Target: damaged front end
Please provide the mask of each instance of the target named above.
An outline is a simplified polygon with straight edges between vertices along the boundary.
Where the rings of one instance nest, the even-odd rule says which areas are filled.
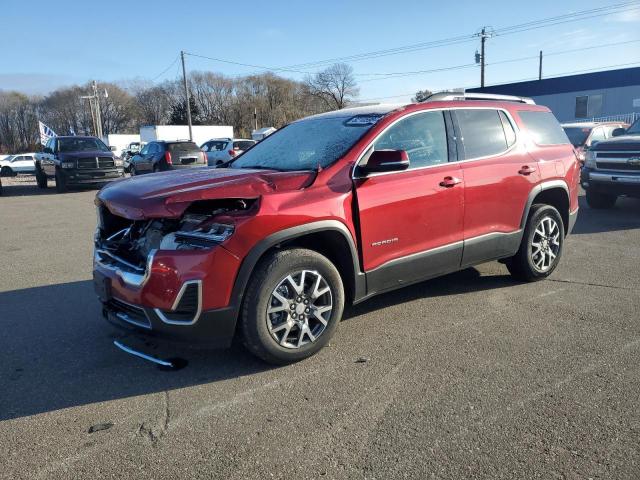
[[[113,265],[120,263],[122,273],[121,278],[127,283],[138,285],[143,281],[150,258],[159,250],[177,251],[211,249],[223,243],[234,234],[237,219],[250,214],[256,206],[257,199],[223,199],[195,202],[186,210],[180,218],[156,218],[140,220],[131,220],[111,213],[103,203],[98,206],[98,224],[95,237],[96,261]]]

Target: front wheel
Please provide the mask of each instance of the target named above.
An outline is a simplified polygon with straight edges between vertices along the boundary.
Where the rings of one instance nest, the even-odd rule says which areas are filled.
[[[607,194],[596,192],[590,189],[586,189],[586,201],[590,208],[597,209],[608,209],[613,208],[617,200],[617,196],[615,195]]]
[[[14,173],[12,169],[11,168],[7,166],[3,166],[0,170],[0,176],[5,177],[10,177],[14,176]]]
[[[63,193],[67,192],[67,186],[66,179],[63,174],[59,171],[56,171],[55,178],[55,184],[57,193]]]
[[[537,281],[546,278],[554,271],[558,264],[561,256],[564,240],[564,227],[562,218],[557,209],[550,205],[534,204],[531,208],[519,250],[516,255],[508,259],[505,263],[512,276],[523,281]]]
[[[336,330],[341,319],[344,306],[344,292],[342,280],[336,268],[327,258],[312,250],[301,249],[279,250],[269,255],[258,264],[249,283],[241,312],[241,326],[244,343],[247,349],[260,358],[272,364],[286,364],[298,361],[313,355],[326,345]]]
[[[36,180],[38,188],[42,189],[46,189],[48,186],[47,177],[45,173],[39,170],[37,170],[36,173]]]

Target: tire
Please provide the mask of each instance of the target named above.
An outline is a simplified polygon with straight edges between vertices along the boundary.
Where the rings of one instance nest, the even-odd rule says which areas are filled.
[[[5,177],[11,177],[15,176],[15,174],[11,168],[12,167],[4,166],[0,169],[0,176]]]
[[[338,270],[327,258],[312,250],[300,249],[278,250],[270,254],[257,265],[248,284],[240,315],[240,326],[245,347],[252,353],[268,363],[280,365],[296,362],[313,355],[326,345],[335,332],[341,319],[345,301],[343,284]],[[302,291],[297,293],[296,285],[289,282],[290,277]],[[287,302],[277,300],[276,293]],[[317,314],[312,314],[314,307]],[[274,311],[268,312],[268,307]]]
[[[530,282],[537,281],[547,278],[556,268],[561,258],[564,241],[564,226],[562,218],[557,209],[552,206],[543,204],[534,204],[531,208],[519,250],[516,255],[508,259],[505,263],[512,276],[518,280]],[[544,235],[539,234],[544,231]]]
[[[152,171],[153,173],[157,173],[161,171],[159,165],[157,164],[153,166]]]
[[[64,193],[68,191],[66,180],[62,174],[58,171],[56,171],[55,176],[55,181],[56,189],[57,193]]]
[[[48,180],[46,174],[45,174],[39,170],[37,170],[36,173],[36,180],[38,188],[42,189],[46,189],[48,186]]]
[[[131,165],[130,168],[130,174],[131,176],[135,176],[138,175],[137,171],[135,167],[135,165]]]
[[[617,200],[617,196],[609,194],[599,193],[589,189],[586,189],[586,201],[590,208],[597,209],[608,209],[613,208]]]

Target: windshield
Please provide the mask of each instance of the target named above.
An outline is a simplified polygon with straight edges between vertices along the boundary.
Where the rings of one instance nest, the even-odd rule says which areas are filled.
[[[636,134],[634,135],[640,134],[640,119],[638,119],[628,128],[626,134]]]
[[[575,147],[579,147],[584,145],[588,137],[591,130],[590,128],[580,127],[563,127],[564,130],[571,143]]]
[[[60,152],[72,152],[95,151],[110,152],[110,149],[100,140],[96,138],[82,138],[61,138],[58,140]]]
[[[344,155],[371,127],[380,116],[371,121],[358,121],[358,117],[349,116],[335,117],[311,118],[295,122],[279,130],[266,138],[241,155],[231,164],[231,168],[250,168],[271,169],[284,171],[305,170],[314,170],[320,167],[327,167]]]

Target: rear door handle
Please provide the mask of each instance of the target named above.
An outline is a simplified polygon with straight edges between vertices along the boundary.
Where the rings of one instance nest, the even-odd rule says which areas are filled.
[[[446,176],[439,184],[441,187],[450,188],[462,182],[462,180],[456,177],[450,176]]]
[[[529,175],[535,172],[537,170],[533,167],[531,167],[527,165],[524,165],[518,172],[519,174],[524,175]]]

